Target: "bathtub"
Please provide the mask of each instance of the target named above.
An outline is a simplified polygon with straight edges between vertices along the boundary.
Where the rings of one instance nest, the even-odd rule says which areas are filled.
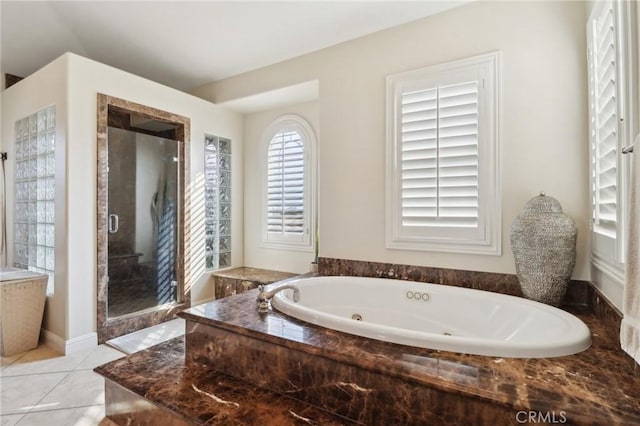
[[[351,334],[393,343],[424,348],[498,357],[537,358],[565,356],[586,350],[591,345],[590,330],[581,320],[569,313],[550,306],[522,298],[495,293],[451,286],[376,278],[319,276],[286,281],[298,287],[300,298],[297,303],[293,301],[293,290],[283,290],[272,298],[272,306],[282,313],[313,324]]]

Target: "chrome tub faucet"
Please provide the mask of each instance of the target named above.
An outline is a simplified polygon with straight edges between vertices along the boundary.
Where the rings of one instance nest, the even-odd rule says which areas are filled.
[[[296,286],[292,285],[283,285],[276,288],[270,291],[264,291],[264,285],[258,285],[259,293],[256,300],[257,304],[257,309],[259,313],[267,313],[269,310],[269,301],[279,292],[284,290],[289,289],[293,290],[293,301],[297,303],[300,299],[300,294],[299,290]]]

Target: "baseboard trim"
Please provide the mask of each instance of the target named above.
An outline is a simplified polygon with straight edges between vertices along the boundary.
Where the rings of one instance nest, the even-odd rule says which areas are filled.
[[[95,332],[90,333],[67,340],[66,340],[55,334],[45,329],[41,329],[42,342],[49,346],[57,352],[66,355],[97,347],[98,344],[97,333]]]

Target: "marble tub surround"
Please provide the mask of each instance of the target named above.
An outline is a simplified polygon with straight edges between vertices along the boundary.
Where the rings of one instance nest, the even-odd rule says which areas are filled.
[[[589,305],[594,314],[610,334],[616,336],[616,347],[620,347],[619,335],[623,316],[621,312],[603,296],[597,288],[589,286]],[[623,354],[626,355],[626,361],[629,363],[630,369],[633,369],[636,378],[640,381],[640,368],[633,358],[623,350]]]
[[[238,267],[219,270],[212,273],[215,289],[215,298],[218,299],[241,293],[251,289],[257,288],[260,283],[264,285],[279,281],[295,276],[296,274],[288,272],[270,270],[248,267]]]
[[[513,424],[519,411],[555,412],[558,417],[562,412],[569,424],[640,424],[640,382],[626,356],[621,352],[617,338],[591,311],[575,308],[574,313],[587,324],[592,332],[592,347],[576,355],[541,359],[510,359],[471,355],[402,346],[346,334],[314,326],[273,311],[260,316],[255,309],[256,290],[188,309],[179,315],[187,319],[186,363],[208,363],[225,373],[311,403],[365,424],[418,424],[422,423]]]
[[[120,425],[221,425],[298,425],[311,424],[332,426],[356,424],[348,420],[331,414],[303,402],[274,393],[221,373],[210,366],[195,362],[185,363],[184,338],[177,338],[99,367],[95,371],[104,376],[106,385],[106,402],[105,412],[109,419]]]
[[[334,275],[376,277],[383,277],[458,286],[524,297],[520,288],[517,276],[513,274],[494,273],[427,267],[344,259],[328,258],[320,257],[319,262],[319,274],[324,275]],[[586,308],[594,313],[610,335],[619,335],[622,313],[614,306],[589,282],[580,280],[570,280],[562,307],[569,308]],[[632,358],[627,355],[628,361],[633,363]]]
[[[494,292],[522,297],[523,295],[517,276],[513,274],[495,273],[408,265],[366,261],[320,257],[318,263],[318,274],[323,275],[336,275],[387,278],[456,286]],[[563,305],[568,306],[589,306],[591,294],[588,281],[571,280],[569,284]]]
[[[233,377],[319,407],[347,418],[359,424],[374,425],[408,425],[445,424],[455,418],[454,424],[460,424],[463,420],[469,424],[509,424],[513,416],[510,410],[497,406],[493,402],[479,399],[468,399],[464,395],[452,393],[378,372],[368,371],[356,366],[245,336],[241,336],[224,330],[196,324],[189,332],[187,347],[187,363],[217,365],[220,370]],[[440,369],[436,362],[427,361],[426,368],[432,370]],[[474,381],[473,368],[467,373],[461,373]],[[454,369],[450,374],[458,374]]]

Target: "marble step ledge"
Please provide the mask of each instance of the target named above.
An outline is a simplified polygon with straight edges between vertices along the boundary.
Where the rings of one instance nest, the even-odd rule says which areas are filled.
[[[280,425],[284,426],[315,425],[337,426],[342,425],[356,425],[357,423],[326,412],[310,405],[269,391],[218,372],[209,366],[192,362],[186,365],[184,354],[184,337],[180,337],[96,368],[95,371],[105,377],[105,411],[108,419],[118,425],[128,426],[143,425],[181,426],[190,425]]]
[[[278,345],[213,327],[187,321],[186,363],[214,365],[226,374],[315,406],[349,419],[359,424],[374,425],[410,425],[449,424],[449,420],[456,419],[453,424],[510,424],[513,420],[513,413],[508,406],[480,400],[414,383],[401,377],[374,372],[352,365]],[[471,368],[467,380],[475,380],[474,372]],[[453,370],[451,374],[460,374]]]

